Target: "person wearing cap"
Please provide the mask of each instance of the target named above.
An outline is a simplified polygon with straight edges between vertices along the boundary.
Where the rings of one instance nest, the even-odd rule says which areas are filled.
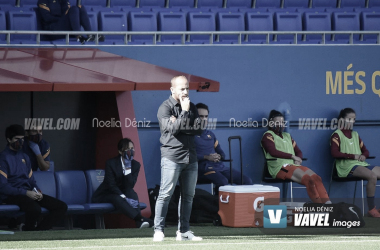
[[[5,134],[7,142],[7,146],[0,154],[0,202],[10,205],[18,205],[21,211],[25,212],[25,224],[21,226],[20,230],[31,231],[38,231],[51,229],[55,222],[66,214],[67,208],[66,203],[55,198],[42,193],[35,181],[29,157],[21,150],[24,143],[25,132],[23,126],[14,124],[6,128]],[[46,208],[49,212],[42,221],[36,224],[41,214],[41,207]]]

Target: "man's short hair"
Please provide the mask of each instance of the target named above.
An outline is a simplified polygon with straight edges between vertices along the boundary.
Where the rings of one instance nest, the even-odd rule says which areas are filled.
[[[5,133],[5,135],[6,139],[10,139],[11,140],[16,136],[25,136],[25,132],[24,128],[20,125],[16,124],[13,124],[6,128]]]
[[[209,114],[209,109],[207,105],[203,103],[198,103],[197,105],[196,103],[196,108],[199,109],[206,109]]]
[[[173,83],[177,78],[181,78],[181,77],[185,79],[186,79],[187,83],[188,81],[188,80],[185,76],[181,75],[177,75],[179,76],[174,76],[171,80],[171,87],[173,87]]]
[[[132,142],[132,144],[133,144],[132,140],[128,138],[125,138],[121,139],[118,143],[117,148],[118,146],[118,151],[123,151],[124,148],[128,148],[129,147],[129,143]]]

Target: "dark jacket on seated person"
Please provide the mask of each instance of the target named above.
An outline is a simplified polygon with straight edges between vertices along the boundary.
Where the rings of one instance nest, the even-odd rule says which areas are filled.
[[[131,165],[131,174],[124,175],[121,160],[121,156],[117,156],[117,157],[107,160],[106,164],[104,180],[95,192],[92,197],[93,203],[103,196],[110,194],[115,194],[120,195],[124,194],[126,197],[138,200],[137,193],[133,189],[137,181],[137,179],[140,169],[140,163],[135,160],[132,160]]]

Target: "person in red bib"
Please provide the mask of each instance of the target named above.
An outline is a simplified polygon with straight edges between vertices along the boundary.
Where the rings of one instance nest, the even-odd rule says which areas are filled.
[[[371,166],[365,161],[369,156],[369,152],[357,132],[352,129],[356,118],[356,112],[351,108],[345,108],[340,111],[338,124],[342,124],[343,125],[341,129],[337,129],[332,135],[330,141],[332,155],[336,160],[335,164],[337,171],[338,177],[358,177],[368,181],[366,189],[369,212],[368,212],[370,216],[380,218],[380,214],[375,205],[375,193],[377,180],[380,179],[380,166]]]
[[[297,144],[290,135],[290,134],[284,131],[284,117],[282,113],[273,109],[269,114],[268,125],[268,131],[264,133],[261,141],[261,145],[264,151],[265,156],[267,160],[267,164],[270,175],[274,178],[281,179],[289,179],[305,186],[309,197],[315,203],[323,203],[330,204],[331,202],[322,181],[321,177],[310,169],[302,165],[302,153]],[[276,159],[274,160],[268,160],[270,159]]]

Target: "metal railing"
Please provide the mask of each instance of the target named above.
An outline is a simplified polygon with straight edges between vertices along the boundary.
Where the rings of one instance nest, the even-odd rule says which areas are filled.
[[[300,44],[305,45],[356,45],[363,41],[363,35],[376,35],[376,43],[369,43],[379,45],[380,43],[380,31],[295,31],[270,31],[229,31],[225,32],[217,31],[201,31],[197,32],[191,31],[172,31],[142,32],[98,31],[84,32],[86,31],[18,31],[5,31],[0,31],[0,35],[6,34],[6,39],[3,44],[0,40],[0,46],[58,46],[82,46],[74,40],[70,40],[70,36],[85,35],[95,35],[96,38],[94,44],[85,44],[88,46],[110,46],[109,42],[104,44],[98,42],[99,35],[104,35],[106,40],[108,35],[120,35],[124,36],[124,40],[122,44],[116,44],[121,46],[130,45],[142,45],[144,43],[132,42],[131,36],[136,35],[143,35],[152,36],[151,44],[147,45],[173,45],[161,41],[161,35],[181,35],[181,42],[174,45],[230,45],[234,46],[241,45],[258,45],[258,44],[248,41],[249,35],[265,35],[266,39],[260,45],[277,45],[277,35],[292,35],[293,37],[291,44],[294,45]],[[41,36],[65,36],[65,43],[61,44],[62,43],[41,43]],[[208,43],[200,44],[190,42],[190,37],[193,35],[209,35]],[[12,39],[13,35],[36,35],[35,43],[31,43],[27,40],[23,40],[21,44],[17,44],[18,38]],[[236,35],[237,37],[236,43],[227,44],[220,42],[219,37],[222,35]],[[321,35],[321,40],[317,43],[307,44],[307,35]],[[349,37],[348,43],[339,43],[339,41],[334,41],[336,35],[348,35]],[[359,43],[355,43],[354,36],[359,35]],[[331,36],[331,43],[330,39],[326,39],[328,35]],[[299,36],[303,37],[299,41]]]

